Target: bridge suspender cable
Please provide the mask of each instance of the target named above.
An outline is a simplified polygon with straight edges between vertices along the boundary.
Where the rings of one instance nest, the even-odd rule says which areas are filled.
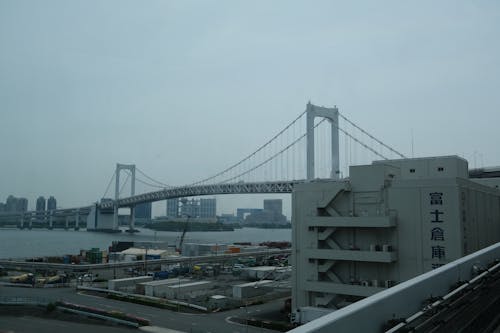
[[[360,127],[351,121],[339,112],[339,116],[347,122],[375,141],[380,144],[394,153],[398,155],[402,158],[407,158],[406,156],[400,153],[384,143],[376,138],[372,135],[364,130]],[[363,144],[364,147],[368,148],[367,146]],[[376,154],[380,157],[381,155]],[[360,142],[358,141],[358,143],[362,143]]]
[[[121,187],[119,191],[119,194],[120,196],[123,191],[123,188],[124,190],[126,184],[131,176],[131,174],[127,171],[126,170],[127,176]]]
[[[136,177],[136,181],[138,181],[138,182],[151,187],[165,189],[165,187],[163,186],[152,184],[145,181],[141,179]],[[172,186],[171,188],[173,188]]]
[[[169,185],[154,179],[153,178],[149,176],[141,170],[140,169],[136,167],[136,170],[148,179],[154,183],[161,185],[162,188],[171,188],[174,186]]]
[[[388,160],[388,158],[379,153],[375,150],[364,143],[341,128],[337,126],[335,127],[339,128],[337,129],[349,137],[353,140],[361,145],[365,148],[369,150],[376,155],[382,158],[383,159]]]
[[[154,188],[158,188],[165,189],[165,186],[162,186],[149,183],[137,177],[135,177],[135,180],[140,183],[144,185],[149,186]],[[128,180],[131,175],[128,171],[129,170],[125,170],[123,171],[127,174],[127,178],[126,181]],[[122,189],[120,190],[120,194],[121,192],[125,184],[125,182],[122,186]],[[170,188],[173,188],[171,185]],[[137,171],[137,168],[136,169]]]
[[[116,174],[116,169],[113,173],[107,186],[104,194],[102,197],[103,198],[105,198],[109,190],[110,186],[111,185],[114,178]]]
[[[306,137],[307,133],[305,133],[281,150],[271,156],[262,162],[250,169],[240,174],[225,180],[219,183],[223,183],[231,181],[239,178],[255,170],[269,162],[275,158],[279,155],[286,151],[291,147],[301,140]],[[324,118],[313,127],[315,128],[317,127],[326,120],[326,118]]]
[[[305,114],[306,114],[307,110],[303,112],[281,131],[251,154],[246,157],[240,161],[220,172],[212,176],[191,184],[191,186],[198,185],[216,178],[239,166],[254,156],[263,149],[269,145],[277,138],[282,134],[294,124]],[[236,178],[240,176],[236,176],[232,178]],[[265,164],[264,162],[259,165]],[[253,168],[253,170],[257,168]],[[245,174],[249,172],[243,173]]]

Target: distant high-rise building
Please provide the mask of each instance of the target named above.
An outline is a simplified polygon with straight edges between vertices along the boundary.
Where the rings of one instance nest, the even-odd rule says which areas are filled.
[[[5,207],[7,206],[3,203],[0,203],[0,212],[5,212]]]
[[[166,216],[170,218],[177,218],[179,214],[179,199],[175,198],[176,199],[167,199],[166,202]]]
[[[181,209],[181,216],[187,216],[195,218],[200,216],[198,201],[197,200],[193,198],[194,199],[181,198],[181,200],[180,200],[182,204]]]
[[[282,213],[282,199],[265,199],[263,203],[264,209],[265,210],[274,212],[276,215],[277,216],[281,215]]]
[[[137,219],[142,219],[151,220],[152,212],[152,204],[153,203],[150,202],[146,203],[135,205],[134,216]]]
[[[20,212],[26,212],[28,209],[28,199],[26,198],[18,198],[17,203],[17,211]]]
[[[49,211],[58,209],[57,208],[57,203],[56,199],[52,196],[51,195],[47,201],[47,210]]]
[[[282,213],[282,199],[265,199],[263,203],[264,209],[251,211],[250,214],[244,217],[244,224],[286,224],[287,222],[286,217]],[[240,209],[238,209],[238,215],[240,215]],[[241,214],[243,211],[241,209]]]
[[[5,210],[8,212],[15,212],[17,209],[17,198],[12,195],[9,195],[6,201],[6,205]]]
[[[216,217],[216,200],[215,198],[211,198],[205,199],[201,198],[200,201],[199,217],[204,218],[209,218]]]
[[[8,195],[10,196],[7,198],[6,202],[3,206],[3,211],[8,212],[26,212],[28,208],[28,200],[25,198],[17,198],[12,195]]]
[[[245,218],[247,215],[261,212],[264,209],[256,208],[237,208],[237,217],[241,223],[242,222],[245,220]]]
[[[43,196],[39,196],[36,201],[36,211],[45,211],[46,209],[46,200]]]

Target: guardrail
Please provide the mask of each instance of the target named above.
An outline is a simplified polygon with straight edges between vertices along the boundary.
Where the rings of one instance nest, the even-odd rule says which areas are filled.
[[[120,319],[104,315],[94,313],[85,311],[77,310],[69,308],[62,306],[58,306],[58,308],[64,311],[84,316],[89,317],[110,321],[115,323],[133,327],[137,328],[140,326],[138,323]]]
[[[101,288],[77,286],[77,290],[84,290],[105,293],[109,295],[114,295],[126,297],[136,297],[157,302],[160,301],[168,301],[168,303],[182,306],[205,312],[207,312],[209,308],[186,302],[168,299],[164,299],[156,297],[148,296],[140,294],[136,294],[117,291]]]
[[[12,297],[0,296],[0,304],[3,305],[38,305],[45,306],[50,303],[54,301],[46,298],[32,297]]]
[[[58,300],[36,297],[12,297],[0,296],[0,305],[31,306],[46,306],[52,303],[60,310],[88,317],[92,317],[109,321],[128,326],[136,327],[149,324],[149,321],[142,318],[135,317],[126,314],[122,314],[122,318],[118,318],[116,313],[111,313],[106,310],[95,309],[80,305],[63,302]]]
[[[310,322],[289,332],[293,333],[321,333],[334,332],[338,333],[349,332],[378,332],[392,319],[403,318],[404,324],[409,322],[418,314],[426,300],[446,297],[457,283],[469,285],[489,274],[498,268],[497,262],[500,258],[500,242],[416,277],[345,307]]]

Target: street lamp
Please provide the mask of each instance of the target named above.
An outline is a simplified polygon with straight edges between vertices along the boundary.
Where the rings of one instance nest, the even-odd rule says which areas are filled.
[[[147,275],[147,260],[148,246],[145,246],[144,264],[144,275]]]

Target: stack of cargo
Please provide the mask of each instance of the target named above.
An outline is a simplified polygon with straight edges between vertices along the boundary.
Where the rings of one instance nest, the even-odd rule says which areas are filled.
[[[99,248],[92,248],[91,250],[86,253],[86,259],[89,263],[94,264],[102,263],[103,261],[103,254],[100,250]]]
[[[241,247],[236,245],[230,245],[226,248],[228,249],[224,252],[227,254],[240,253],[241,251]]]
[[[266,251],[264,250],[269,249],[265,246],[246,246],[241,248],[240,252],[246,253],[251,252]]]
[[[206,244],[190,243],[184,243],[182,246],[182,256],[200,256],[211,255],[224,254],[227,249],[227,245],[225,244],[210,243]]]
[[[163,249],[158,249],[138,248],[132,247],[119,253],[119,260],[129,261],[144,260],[145,256],[147,260],[166,258],[170,251]]]

